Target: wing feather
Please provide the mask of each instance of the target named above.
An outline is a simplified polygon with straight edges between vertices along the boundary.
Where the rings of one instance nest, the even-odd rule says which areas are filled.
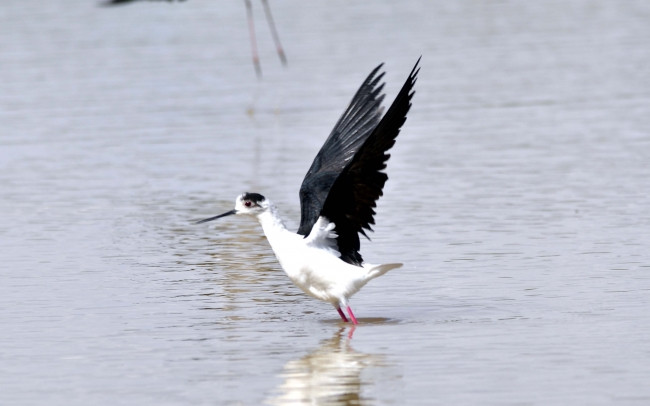
[[[411,106],[411,100],[414,93],[413,89],[419,72],[419,58],[408,78],[384,116],[379,120],[381,109],[379,105],[384,96],[377,93],[382,90],[383,84],[367,94],[372,96],[365,99],[356,100],[356,94],[352,104],[358,112],[364,111],[363,118],[352,113],[349,107],[317,156],[300,189],[302,215],[299,233],[307,236],[318,216],[323,216],[336,225],[337,242],[341,258],[348,263],[360,265],[364,262],[359,252],[360,246],[359,233],[367,237],[366,231],[372,231],[377,200],[383,194],[382,190],[388,177],[383,171],[390,156],[387,152],[394,144]],[[370,74],[359,91],[366,85],[376,85],[383,74],[375,80],[374,75],[381,65]],[[335,136],[338,128],[347,129],[343,136]],[[355,101],[364,102],[364,106],[356,107]],[[352,120],[358,125],[349,124]]]
[[[301,220],[298,234],[308,235],[319,216],[326,198],[335,180],[377,125],[381,116],[381,103],[384,97],[381,93],[384,85],[379,83],[384,74],[379,72],[383,64],[380,64],[369,74],[352,99],[349,105],[337,122],[332,131],[316,156],[303,181],[300,189],[301,213]]]

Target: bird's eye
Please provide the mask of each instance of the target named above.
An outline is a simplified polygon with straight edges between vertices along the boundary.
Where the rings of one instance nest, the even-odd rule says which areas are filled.
[[[244,206],[249,207],[253,206],[252,205],[252,202],[250,201],[245,201],[244,204]]]

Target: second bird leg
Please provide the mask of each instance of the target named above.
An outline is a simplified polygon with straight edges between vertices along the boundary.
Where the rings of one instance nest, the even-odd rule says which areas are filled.
[[[347,306],[347,311],[349,316],[351,320],[354,325],[357,325],[358,323],[354,315],[350,306]]]

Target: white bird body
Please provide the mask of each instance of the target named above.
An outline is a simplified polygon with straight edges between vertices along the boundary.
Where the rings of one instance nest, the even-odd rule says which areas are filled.
[[[374,265],[366,263],[361,266],[352,265],[340,259],[340,254],[336,248],[336,241],[335,224],[328,221],[323,216],[319,217],[308,236],[304,238],[300,235],[288,230],[277,213],[277,209],[272,203],[268,202],[268,209],[258,214],[257,218],[260,223],[272,249],[282,268],[292,282],[307,294],[317,299],[330,303],[335,307],[343,306],[347,307],[349,298],[360,290],[370,280],[382,275],[389,270],[400,267],[400,263],[379,265]]]
[[[342,320],[349,321],[340,307],[346,308],[352,323],[358,323],[348,303],[350,297],[371,280],[403,264],[398,263],[375,265],[365,263],[360,253],[359,235],[367,236],[365,231],[372,231],[376,204],[388,177],[383,171],[390,156],[387,151],[392,147],[411,106],[410,100],[414,93],[413,89],[419,71],[418,62],[387,112],[382,116],[383,84],[379,83],[384,73],[378,73],[382,65],[375,68],[363,83],[316,156],[300,187],[301,219],[297,233],[287,230],[274,205],[259,193],[244,193],[237,197],[234,210],[197,222],[202,223],[235,214],[246,214],[257,218],[282,268],[295,285],[312,297],[332,304],[337,310]]]

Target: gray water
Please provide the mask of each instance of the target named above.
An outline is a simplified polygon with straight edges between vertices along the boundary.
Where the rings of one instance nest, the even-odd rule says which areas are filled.
[[[255,78],[243,1],[148,2],[106,9],[91,1],[69,0],[56,2],[4,0],[0,12],[0,405],[301,405],[650,405],[650,196],[650,4],[646,1],[439,1],[362,3],[278,1],[271,4],[290,63],[285,69],[278,60],[259,2],[254,2],[263,79]],[[390,179],[380,200],[372,242],[363,242],[362,253],[369,262],[404,262],[405,266],[370,283],[351,301],[361,324],[355,329],[343,324],[330,306],[305,296],[284,276],[257,224],[250,218],[230,218],[197,227],[190,220],[231,210],[236,195],[246,190],[263,193],[278,205],[291,228],[299,220],[298,186],[312,159],[359,84],[377,63],[386,61],[387,101],[393,98],[419,55],[424,57],[412,109],[388,164]]]

